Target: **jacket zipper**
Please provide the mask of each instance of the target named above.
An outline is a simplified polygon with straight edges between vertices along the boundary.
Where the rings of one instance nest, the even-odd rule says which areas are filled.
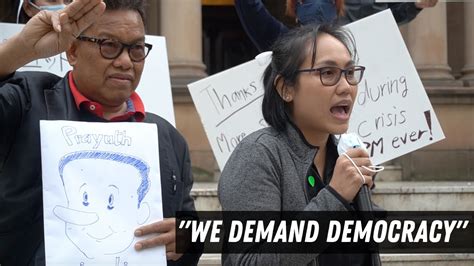
[[[175,174],[173,170],[172,172],[172,183],[173,195],[176,194],[177,186],[177,179]]]

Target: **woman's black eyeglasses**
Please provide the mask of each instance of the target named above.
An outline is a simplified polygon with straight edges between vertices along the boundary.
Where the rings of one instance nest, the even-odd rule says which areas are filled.
[[[152,45],[147,43],[125,44],[121,42],[115,40],[109,39],[103,39],[81,35],[77,37],[78,40],[91,42],[95,43],[99,45],[101,55],[107,59],[116,59],[122,53],[124,48],[127,48],[130,59],[134,62],[139,62],[143,61],[152,49]]]
[[[362,80],[363,74],[366,68],[362,66],[353,66],[348,68],[344,69],[337,67],[326,67],[306,69],[301,69],[296,72],[314,72],[314,73],[318,72],[320,77],[321,83],[326,86],[332,86],[338,83],[343,73],[347,81],[350,85],[357,85]]]

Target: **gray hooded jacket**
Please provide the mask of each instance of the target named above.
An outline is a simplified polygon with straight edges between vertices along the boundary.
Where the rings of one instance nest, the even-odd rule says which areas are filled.
[[[278,132],[271,127],[262,129],[246,137],[235,149],[223,170],[219,183],[218,192],[223,211],[348,211],[353,208],[334,190],[328,186],[324,187],[316,196],[310,199],[306,190],[306,175],[313,163],[318,148],[306,142],[301,132],[292,125],[288,125],[286,131]],[[306,265],[314,260],[317,254],[229,254],[223,256],[223,265]]]

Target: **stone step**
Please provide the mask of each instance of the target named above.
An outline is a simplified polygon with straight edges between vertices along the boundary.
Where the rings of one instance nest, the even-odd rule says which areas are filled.
[[[381,254],[381,258],[383,266],[444,266],[448,265],[453,266],[470,266],[474,265],[474,254]],[[210,266],[221,265],[221,254],[203,254],[200,260],[198,265],[203,266]]]
[[[372,197],[373,201],[386,210],[397,211],[407,210],[408,211],[423,211],[427,210],[434,211],[474,211],[474,186],[473,182],[435,182],[391,181],[385,181],[383,182],[377,182]],[[213,211],[221,209],[217,196],[217,182],[196,182],[190,194],[195,198],[196,209],[202,211]]]
[[[384,169],[383,171],[378,173],[376,177],[376,182],[387,181],[401,181],[402,179],[403,171],[401,166],[400,165],[396,165],[388,164],[389,165],[384,165]]]
[[[196,210],[201,211],[217,211],[221,210],[221,206],[218,199],[217,194],[217,182],[195,182],[191,191],[191,196],[194,198]]]
[[[386,210],[399,211],[474,211],[474,186],[473,182],[443,182],[437,181],[429,182],[398,181],[400,182],[380,182],[376,183],[376,188],[374,189],[372,198],[374,202]]]

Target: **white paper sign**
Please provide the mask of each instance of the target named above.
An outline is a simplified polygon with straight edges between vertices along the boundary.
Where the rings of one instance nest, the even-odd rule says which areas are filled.
[[[169,72],[165,38],[160,36],[146,35],[146,41],[154,46],[153,47],[146,59],[145,67],[137,91],[144,103],[146,111],[154,113],[161,116],[173,125],[175,125],[175,121],[171,88]],[[63,53],[52,57],[40,59],[31,62],[18,70],[23,71],[46,71],[57,75],[63,77],[66,73],[72,69],[67,60],[65,53]],[[8,38],[21,31],[24,25],[20,24],[0,23],[0,42],[4,42]]]
[[[134,245],[138,239],[134,236],[134,230],[143,225],[158,221],[163,219],[157,131],[156,125],[145,123],[95,123],[64,121],[40,121],[43,188],[43,204],[46,265],[166,265],[165,247],[162,246],[138,252],[134,250]]]
[[[349,132],[356,132],[364,141],[374,164],[380,164],[438,141],[444,139],[444,134],[406,47],[397,25],[390,11],[387,10],[374,15],[367,19],[352,23],[348,27],[354,34],[360,58],[360,64],[367,67],[364,78],[358,87],[358,93],[350,123]]]
[[[253,60],[251,61],[188,85],[192,97],[202,121],[212,148],[220,169],[223,169],[226,161],[238,143],[247,135],[261,128],[266,126],[261,110],[263,91],[261,75],[268,64],[267,60]]]
[[[394,19],[390,11],[386,10],[346,26],[354,35],[360,60],[358,64],[366,67],[364,77],[358,88],[358,93],[350,122],[349,132],[358,133],[366,145],[374,164],[379,164],[443,139],[444,135]],[[263,93],[262,75],[267,63],[261,64],[260,60],[254,60],[188,85],[192,97],[202,121],[221,171],[235,146],[244,136],[265,126],[261,111],[261,100],[248,104],[256,97],[262,97]],[[252,91],[251,96],[249,93],[241,95],[241,91]]]

